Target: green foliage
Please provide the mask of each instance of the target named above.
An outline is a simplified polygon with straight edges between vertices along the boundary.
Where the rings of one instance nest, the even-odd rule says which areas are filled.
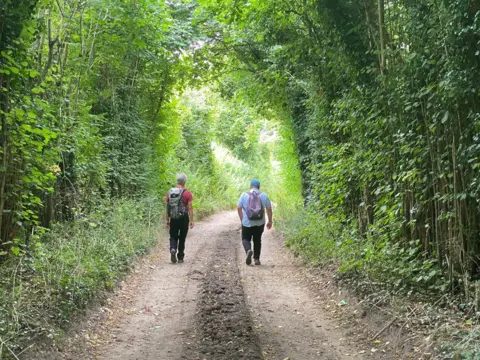
[[[445,359],[450,359],[473,360],[477,359],[480,355],[479,341],[480,339],[480,332],[478,320],[470,320],[466,320],[465,329],[456,331],[453,336],[443,342],[442,345],[443,354],[445,354]]]
[[[434,1],[304,1],[300,2],[207,0],[168,2],[148,0],[26,1],[16,6],[9,0],[0,5],[5,22],[0,32],[0,232],[2,269],[25,268],[28,259],[48,264],[39,250],[58,240],[54,232],[65,227],[78,235],[101,206],[103,214],[120,199],[141,199],[151,194],[159,196],[159,207],[178,170],[187,173],[197,215],[202,216],[233,205],[252,177],[257,177],[274,201],[277,226],[290,237],[289,246],[309,260],[320,264],[339,263],[343,273],[364,277],[395,290],[420,294],[462,290],[466,297],[471,296],[470,281],[480,273],[478,178],[480,150],[478,131],[480,125],[478,32],[480,9],[470,0]],[[87,290],[111,280],[108,270],[100,266],[93,280],[79,278]],[[117,226],[104,216],[94,229],[108,234]],[[77,291],[75,307],[83,307],[95,290]],[[85,254],[85,268],[101,262],[95,252]],[[132,250],[125,242],[114,256],[130,255]],[[73,251],[67,246],[62,248],[67,264]]]
[[[288,237],[293,234],[290,230],[295,228],[294,224],[301,219],[304,215],[302,192],[302,181],[300,169],[298,163],[297,149],[295,145],[293,132],[290,123],[280,124],[277,119],[277,123],[274,129],[277,137],[274,142],[271,156],[272,170],[268,177],[271,179],[271,193],[276,202],[275,211],[276,227],[282,232],[287,234]]]
[[[0,92],[1,135],[0,140],[0,240],[7,242],[17,235],[28,243],[27,235],[33,228],[50,227],[55,221],[74,220],[75,210],[86,215],[103,200],[127,197],[143,197],[149,192],[163,190],[171,174],[167,161],[178,127],[170,116],[168,107],[175,91],[181,91],[193,67],[189,52],[180,50],[196,38],[190,17],[192,10],[188,3],[166,3],[147,0],[130,3],[114,0],[65,1],[41,0],[14,5],[10,0],[1,6],[8,19],[1,31]]]
[[[322,264],[336,263],[347,277],[367,278],[369,283],[424,299],[431,298],[432,294],[461,293],[465,303],[472,303],[474,293],[472,284],[480,273],[478,178],[479,138],[479,61],[478,41],[480,8],[470,0],[434,1],[304,1],[300,2],[254,1],[243,3],[231,1],[201,0],[196,15],[211,35],[211,43],[200,50],[203,56],[221,58],[221,63],[215,62],[217,73],[229,73],[221,79],[221,94],[253,109],[265,117],[278,119],[282,129],[292,130],[293,135],[284,138],[292,140],[300,166],[302,190],[307,207],[304,214],[298,211],[283,212],[281,227],[290,240],[288,245],[311,262]],[[220,120],[223,145],[235,153],[243,141],[239,118],[227,115]],[[465,358],[475,358],[477,351],[472,340],[456,349]],[[288,177],[283,179],[282,191],[288,191]],[[300,179],[295,178],[293,189],[297,190]],[[281,210],[289,201],[278,206]]]
[[[113,206],[101,207],[87,217],[81,217],[73,223],[59,224],[49,232],[36,234],[32,237],[33,244],[28,255],[23,255],[18,259],[11,259],[0,268],[0,337],[4,343],[0,355],[4,355],[7,346],[15,352],[31,339],[40,335],[57,336],[60,328],[66,326],[72,314],[83,311],[93,298],[103,291],[112,289],[116,283],[128,270],[135,259],[157,243],[158,229],[160,216],[158,199],[149,199],[141,202],[133,201],[120,201]]]
[[[198,217],[233,205],[228,180],[222,177],[211,148],[213,138],[211,109],[197,107],[180,96],[195,71],[193,58],[189,46],[199,38],[191,19],[193,8],[189,2],[166,3],[148,0],[129,2],[115,0],[87,1],[39,0],[15,4],[11,1],[2,2],[0,9],[4,21],[0,34],[0,267],[2,281],[0,286],[0,358],[10,349],[16,352],[37,334],[56,335],[58,327],[64,328],[73,314],[86,307],[99,291],[111,289],[137,256],[156,244],[153,228],[157,224],[164,206],[164,194],[180,170],[188,173],[190,187],[196,196],[195,206]],[[156,197],[155,204],[144,201],[152,196]]]
[[[335,216],[326,217],[317,215],[309,210],[298,214],[288,222],[289,226],[287,227],[286,234],[289,240],[286,246],[292,249],[295,253],[300,254],[308,261],[317,264],[336,264],[342,261],[346,264],[358,262],[358,255],[361,245],[357,240],[357,236],[354,226],[346,226],[346,222],[341,220]]]
[[[324,244],[329,250],[317,260],[325,261],[332,255],[348,269],[355,269],[379,282],[386,273],[390,285],[409,288],[415,284],[421,289],[462,291],[466,295],[471,294],[468,278],[478,277],[479,269],[477,180],[479,98],[478,7],[466,0],[438,2],[428,0],[421,3],[385,1],[383,9],[376,1],[305,2],[250,2],[248,6],[212,0],[204,0],[197,12],[199,19],[209,19],[208,26],[219,34],[213,46],[202,50],[206,53],[220,54],[230,59],[229,66],[237,68],[236,74],[228,76],[223,91],[227,94],[242,94],[242,100],[263,113],[271,111],[294,130],[294,139],[302,173],[303,190],[310,213],[316,213],[313,219],[305,215],[321,229],[335,229],[336,236],[342,237],[344,225],[355,240],[354,254],[346,248],[331,250],[334,240],[326,239],[328,231],[308,232],[301,239],[294,237],[293,243],[302,245],[310,260]]]
[[[256,158],[261,157],[262,148],[259,144],[262,120],[258,114],[247,105],[243,103],[240,99],[233,98],[218,112],[215,127],[215,134],[219,142],[232,152],[235,157],[247,162],[254,162]]]

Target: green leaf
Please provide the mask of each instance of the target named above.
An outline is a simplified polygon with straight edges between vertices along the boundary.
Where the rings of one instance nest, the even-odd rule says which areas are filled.
[[[39,87],[36,87],[32,89],[32,91],[35,95],[36,94],[44,93],[45,91],[44,89]]]
[[[448,121],[449,117],[449,113],[450,112],[446,111],[441,121],[442,124],[444,124]]]

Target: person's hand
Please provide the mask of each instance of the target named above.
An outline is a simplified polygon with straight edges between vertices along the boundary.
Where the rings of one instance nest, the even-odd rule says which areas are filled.
[[[272,229],[272,223],[270,220],[267,224],[267,229],[270,230]]]
[[[170,229],[170,221],[166,221],[166,228],[169,229]]]
[[[195,225],[196,224],[192,221],[191,223],[190,221],[190,229],[193,229]]]

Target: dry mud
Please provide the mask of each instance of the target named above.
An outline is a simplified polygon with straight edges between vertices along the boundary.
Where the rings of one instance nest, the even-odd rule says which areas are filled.
[[[214,255],[211,259],[207,268],[197,300],[197,308],[195,326],[191,334],[193,342],[185,345],[183,359],[244,359],[259,360],[263,359],[260,343],[257,335],[253,328],[253,323],[246,302],[236,258],[236,247],[232,245],[232,238],[235,234],[230,231],[216,235],[216,246],[214,250]]]

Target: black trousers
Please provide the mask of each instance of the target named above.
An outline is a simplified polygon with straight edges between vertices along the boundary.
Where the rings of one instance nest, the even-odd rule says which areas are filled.
[[[178,250],[177,255],[178,260],[183,260],[184,258],[185,242],[189,227],[189,216],[184,217],[179,219],[170,219],[170,249]]]
[[[253,248],[254,254],[254,259],[260,259],[261,249],[261,238],[264,231],[265,225],[260,225],[262,226],[258,226],[248,227],[242,226],[242,240],[243,246],[246,252],[251,249],[251,242],[253,238],[254,250]]]

